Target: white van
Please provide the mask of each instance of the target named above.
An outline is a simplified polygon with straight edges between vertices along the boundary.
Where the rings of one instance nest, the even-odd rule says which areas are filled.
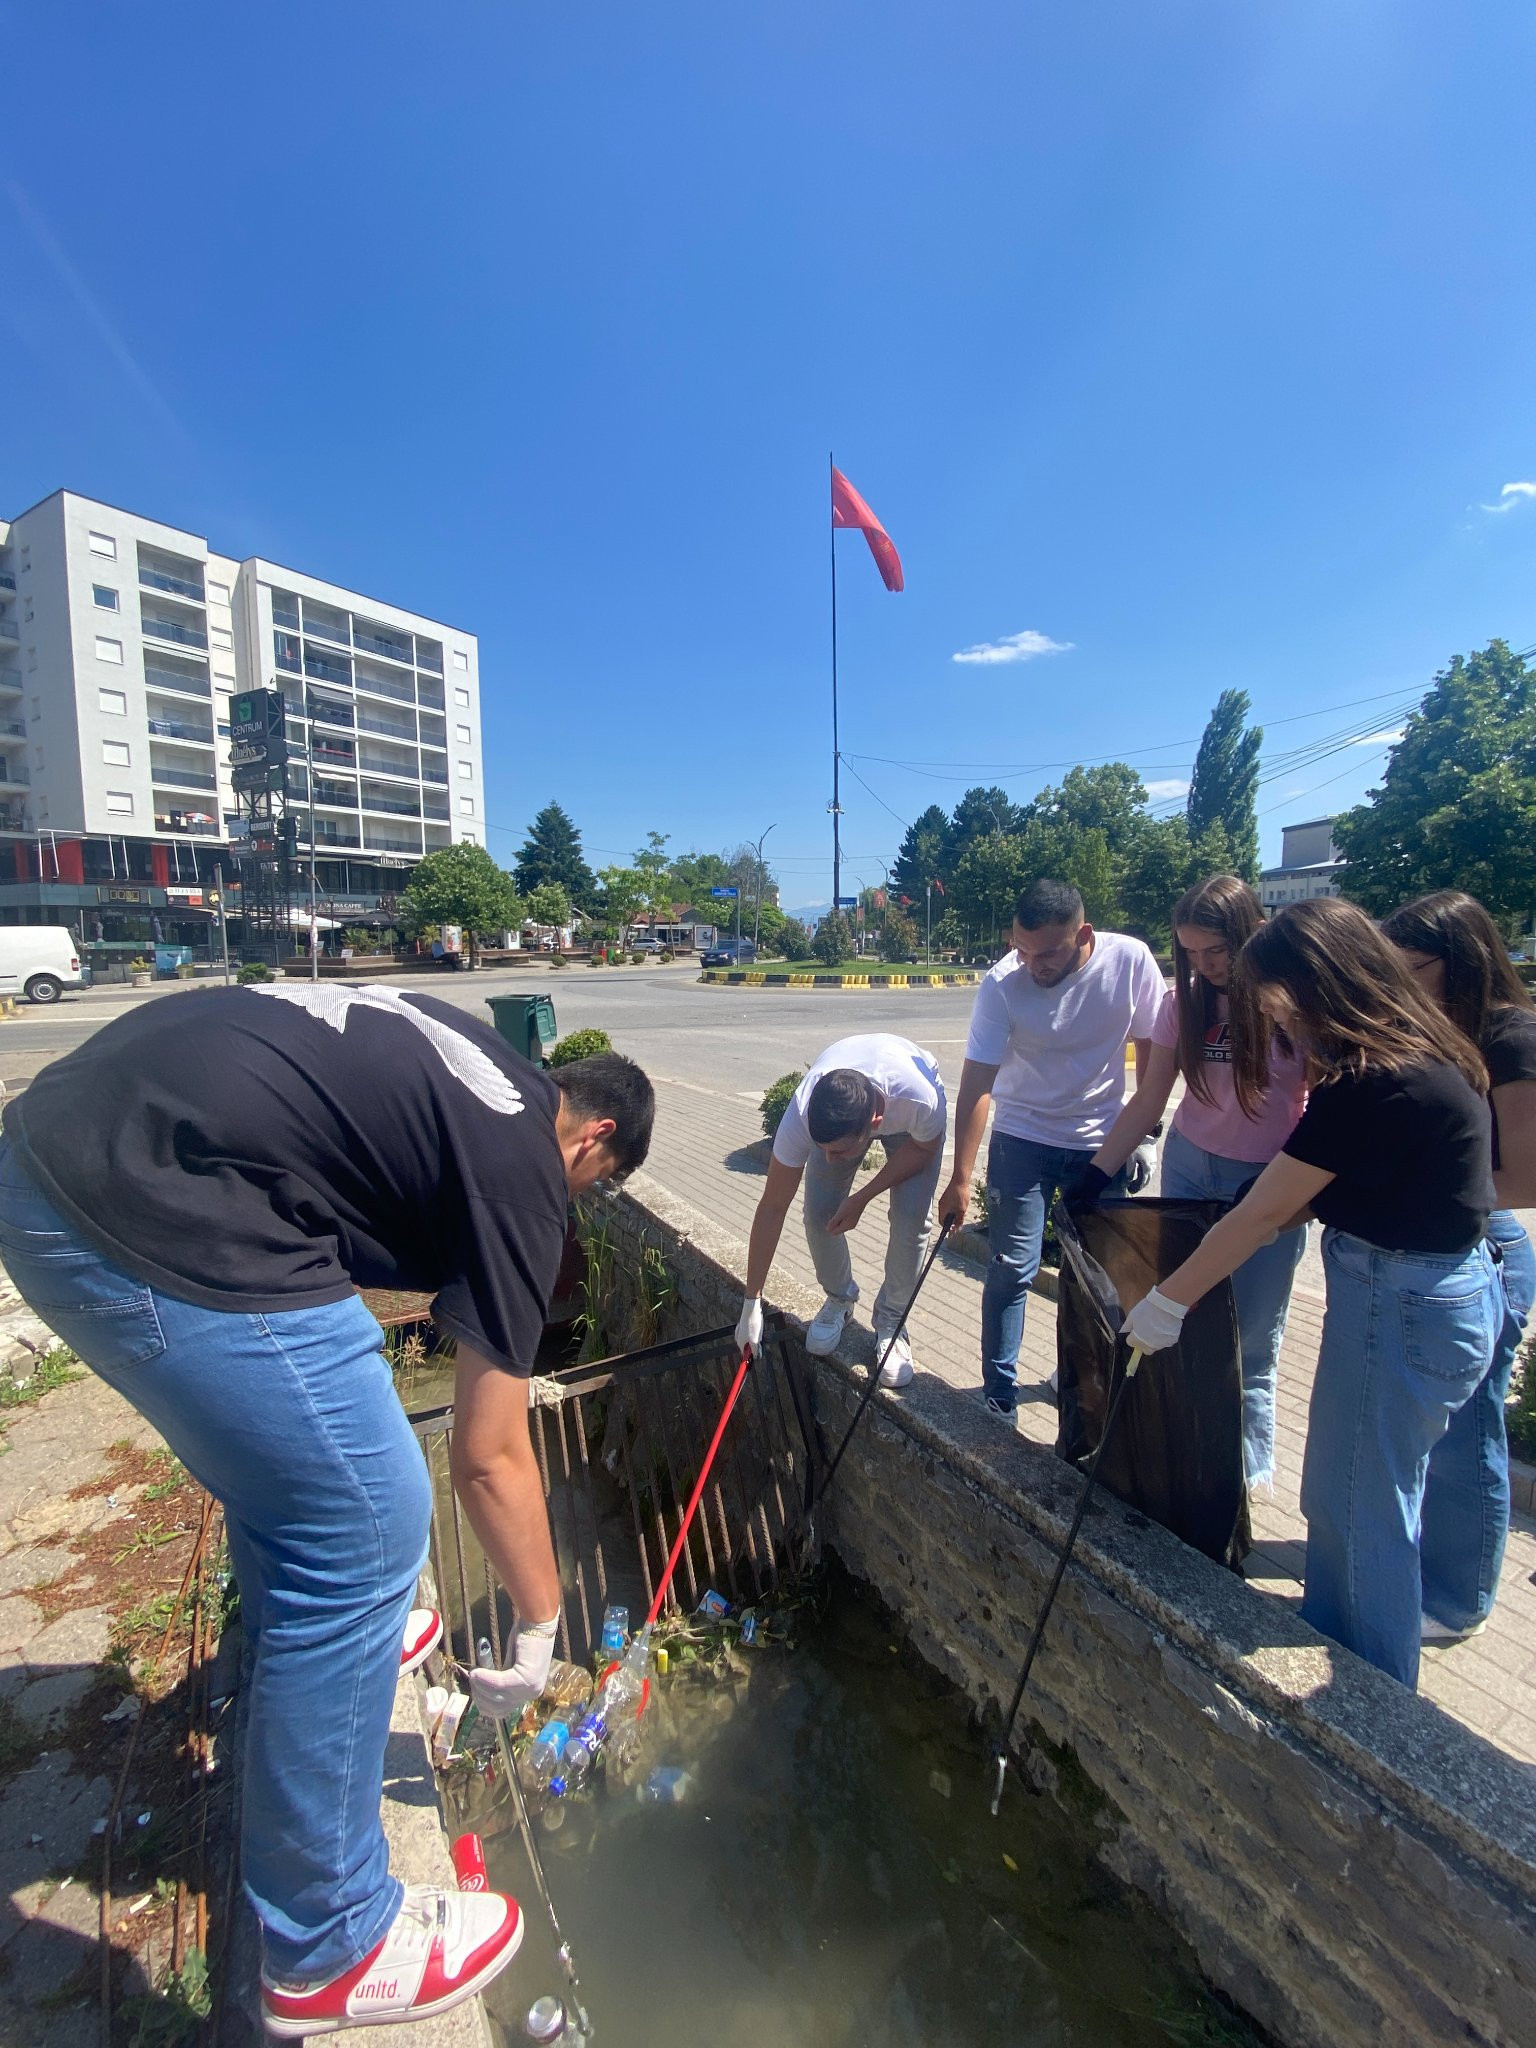
[[[0,994],[24,994],[35,1004],[57,1003],[64,989],[88,986],[90,974],[82,966],[74,936],[68,928],[53,926],[0,926]]]

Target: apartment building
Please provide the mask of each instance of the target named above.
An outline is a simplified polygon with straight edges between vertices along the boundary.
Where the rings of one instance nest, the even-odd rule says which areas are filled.
[[[1282,860],[1280,866],[1261,872],[1259,897],[1265,910],[1270,913],[1288,903],[1339,894],[1338,875],[1344,863],[1333,842],[1331,829],[1334,821],[1331,816],[1282,828]]]
[[[137,949],[157,941],[208,946],[204,901],[216,862],[231,873],[241,828],[228,765],[229,697],[262,685],[284,690],[292,762],[289,793],[301,844],[307,845],[312,805],[322,906],[342,922],[386,922],[409,869],[427,850],[485,836],[477,638],[456,628],[264,560],[222,556],[202,536],[62,490],[0,527],[0,922],[70,922],[89,949]]]

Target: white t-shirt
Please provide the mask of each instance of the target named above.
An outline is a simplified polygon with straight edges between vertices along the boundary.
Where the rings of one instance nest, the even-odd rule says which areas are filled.
[[[1118,933],[1098,932],[1085,965],[1051,988],[1039,987],[1012,950],[984,977],[973,1007],[965,1058],[1000,1068],[993,1092],[995,1130],[1059,1149],[1097,1150],[1124,1103],[1126,1041],[1151,1036],[1166,988],[1152,951],[1141,941]]]
[[[829,1071],[852,1068],[870,1079],[886,1099],[879,1136],[908,1135],[925,1144],[944,1137],[947,1124],[947,1104],[935,1056],[900,1036],[886,1032],[850,1036],[826,1048],[802,1079],[780,1124],[773,1145],[773,1159],[791,1168],[804,1169],[813,1149],[807,1121],[810,1096],[819,1079]]]

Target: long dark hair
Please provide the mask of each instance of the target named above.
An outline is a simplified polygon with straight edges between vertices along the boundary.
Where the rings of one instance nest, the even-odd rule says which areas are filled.
[[[1397,909],[1381,921],[1381,930],[1396,947],[1442,961],[1444,968],[1443,1008],[1457,1028],[1480,1047],[1495,1009],[1511,1006],[1532,1007],[1531,997],[1512,966],[1497,927],[1482,903],[1460,890],[1445,890],[1431,893]]]
[[[1259,1008],[1254,991],[1235,973],[1237,958],[1248,938],[1262,925],[1262,909],[1254,890],[1239,877],[1219,874],[1191,887],[1174,906],[1171,915],[1178,1036],[1178,1064],[1188,1090],[1204,1103],[1212,1103],[1204,1056],[1207,1031],[1217,1022],[1219,992],[1196,971],[1177,936],[1181,926],[1195,927],[1221,935],[1228,949],[1230,961],[1227,1007],[1235,1096],[1245,1116],[1255,1117],[1269,1081],[1268,1048],[1272,1030]]]
[[[1397,1071],[1429,1060],[1455,1065],[1478,1092],[1486,1093],[1489,1081],[1478,1049],[1419,988],[1399,951],[1357,906],[1338,898],[1316,898],[1285,906],[1246,942],[1238,964],[1244,982],[1281,987],[1295,1007],[1313,1084],[1377,1070]]]

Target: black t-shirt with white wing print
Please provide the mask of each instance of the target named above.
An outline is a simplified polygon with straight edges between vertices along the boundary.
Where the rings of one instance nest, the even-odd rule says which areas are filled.
[[[118,1265],[175,1298],[216,1309],[260,1314],[334,1302],[358,1286],[432,1291],[438,1327],[514,1373],[530,1373],[563,1247],[569,1197],[554,1125],[559,1091],[488,1026],[442,1000],[382,985],[286,982],[260,988],[190,991],[136,1007],[48,1068],[4,1112],[4,1129],[49,1200]]]

